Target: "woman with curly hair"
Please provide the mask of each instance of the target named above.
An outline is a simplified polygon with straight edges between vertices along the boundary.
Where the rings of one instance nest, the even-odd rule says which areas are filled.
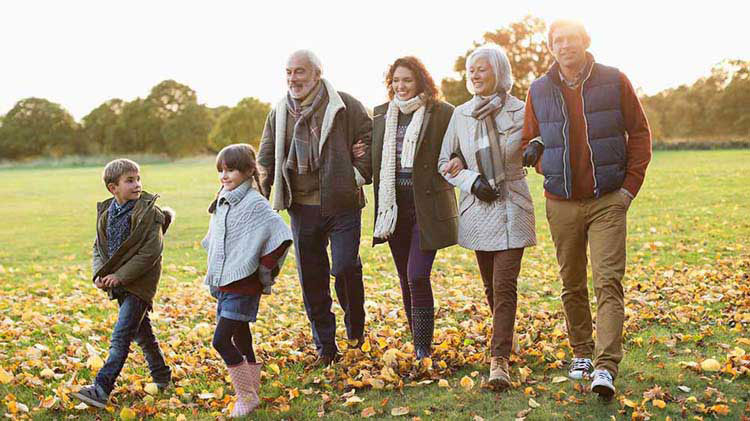
[[[457,240],[457,206],[453,188],[437,171],[437,163],[443,138],[453,111],[452,105],[438,99],[439,92],[431,76],[419,59],[409,56],[398,58],[389,68],[385,82],[390,101],[374,108],[372,148],[373,178],[375,203],[375,224],[373,238],[374,245],[388,241],[400,281],[405,312],[413,338],[416,357],[421,359],[430,355],[434,329],[434,302],[431,285],[430,274],[437,250],[455,244]]]

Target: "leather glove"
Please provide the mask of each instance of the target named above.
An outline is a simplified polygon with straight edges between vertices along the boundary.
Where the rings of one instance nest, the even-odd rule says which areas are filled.
[[[476,197],[485,202],[490,203],[496,200],[499,196],[497,192],[495,191],[484,177],[485,176],[480,175],[475,181],[472,186],[471,191]]]
[[[541,143],[537,142],[531,142],[526,148],[523,154],[523,166],[528,167],[535,166],[543,151],[544,147]]]

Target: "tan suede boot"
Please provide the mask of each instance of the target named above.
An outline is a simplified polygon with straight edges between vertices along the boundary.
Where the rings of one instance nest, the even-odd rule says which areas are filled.
[[[492,357],[491,362],[490,375],[488,381],[494,387],[502,390],[507,388],[511,385],[508,364],[508,359],[503,357]]]
[[[254,384],[254,378],[253,374],[257,373],[255,377],[259,378],[260,371],[259,366],[257,371],[250,366],[247,362],[243,361],[242,363],[235,366],[228,366],[228,370],[236,393],[236,401],[229,417],[235,418],[244,416],[252,412],[259,404],[259,399]]]

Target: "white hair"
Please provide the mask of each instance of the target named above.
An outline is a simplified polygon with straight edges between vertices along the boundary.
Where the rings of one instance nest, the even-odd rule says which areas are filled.
[[[501,47],[495,44],[485,44],[472,52],[466,60],[467,78],[466,82],[467,90],[474,95],[476,94],[468,70],[474,61],[479,58],[486,58],[491,67],[495,77],[495,83],[494,92],[502,92],[509,93],[514,83],[513,77],[509,61],[505,52]]]
[[[301,56],[305,57],[307,61],[308,61],[315,71],[317,71],[320,76],[323,72],[322,63],[316,54],[309,50],[305,49],[301,49],[294,52],[289,56],[289,61],[293,57],[297,56]]]

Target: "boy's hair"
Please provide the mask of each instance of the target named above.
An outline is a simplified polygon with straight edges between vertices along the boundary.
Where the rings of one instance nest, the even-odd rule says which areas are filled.
[[[226,167],[227,169],[238,170],[244,173],[250,174],[253,178],[257,189],[260,189],[256,159],[256,153],[254,149],[251,145],[243,143],[233,144],[224,147],[218,154],[216,160],[216,165],[217,171],[221,171]],[[212,213],[216,210],[218,196],[222,189],[220,189],[215,198],[209,207],[208,212]]]
[[[102,178],[104,182],[105,186],[107,186],[111,183],[117,184],[121,176],[130,172],[140,172],[139,164],[129,159],[121,158],[109,162],[104,168]]]

